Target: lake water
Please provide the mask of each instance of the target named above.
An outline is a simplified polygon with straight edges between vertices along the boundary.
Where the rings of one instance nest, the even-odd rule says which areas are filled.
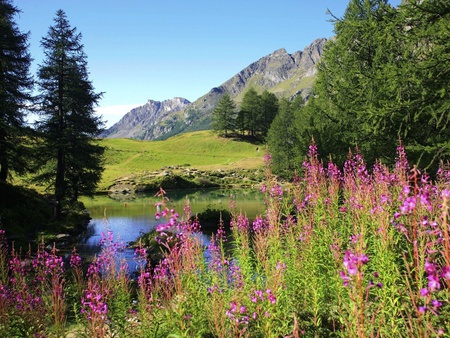
[[[155,217],[156,210],[155,203],[160,202],[162,198],[151,195],[138,195],[134,200],[120,201],[112,199],[107,196],[98,196],[92,199],[84,198],[82,200],[90,214],[91,220],[88,226],[88,236],[77,246],[78,252],[86,254],[94,254],[99,252],[99,242],[102,237],[102,233],[106,234],[109,229],[114,233],[114,241],[128,243],[137,239],[140,234],[154,230],[158,224],[165,221],[158,221]],[[264,212],[263,195],[257,190],[204,189],[206,190],[181,190],[167,191],[167,206],[176,210],[181,216],[185,205],[188,200],[192,215],[202,212],[208,208],[228,210],[231,199],[236,206],[237,210],[247,214],[250,220]],[[132,270],[134,249],[126,249],[122,254],[127,261]],[[205,234],[200,236],[204,244],[208,245],[209,235]]]

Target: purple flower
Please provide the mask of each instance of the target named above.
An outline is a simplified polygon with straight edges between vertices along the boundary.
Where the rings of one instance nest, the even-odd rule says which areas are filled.
[[[232,229],[242,230],[243,231],[247,231],[249,228],[249,220],[246,216],[242,215],[238,215],[235,220],[231,220],[230,225]]]
[[[235,303],[234,301],[230,303],[230,312],[232,313],[236,313],[237,309],[236,301]]]
[[[433,300],[432,300],[431,304],[432,304],[434,309],[437,310],[442,306],[442,303],[436,299],[435,299]]]
[[[276,302],[276,297],[275,297],[270,289],[268,289],[266,290],[267,298],[271,304],[275,304]]]
[[[420,293],[422,297],[426,297],[429,293],[429,290],[426,288],[422,288],[420,291]]]
[[[430,275],[427,277],[429,282],[428,283],[428,288],[432,291],[434,291],[440,289],[440,285],[438,277],[435,275]]]
[[[344,271],[339,271],[340,277],[343,281],[343,285],[345,286],[349,286],[348,285],[351,279],[346,275]]]
[[[450,266],[445,266],[443,267],[442,268],[442,272],[441,274],[442,278],[447,279],[445,280],[450,280]]]
[[[254,221],[253,224],[253,231],[257,232],[261,232],[268,228],[268,222],[261,217],[258,216]]]
[[[441,194],[442,198],[446,200],[449,200],[450,198],[450,191],[448,189],[444,189]]]
[[[424,265],[425,271],[428,275],[433,274],[435,274],[436,270],[436,265],[433,263],[431,263],[427,260],[426,260]]]
[[[416,198],[414,197],[407,197],[400,209],[401,214],[410,214],[416,207]]]

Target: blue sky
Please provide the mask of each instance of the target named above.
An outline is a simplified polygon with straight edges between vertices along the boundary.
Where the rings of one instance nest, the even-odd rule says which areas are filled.
[[[280,0],[276,1],[256,0],[203,1],[193,0],[13,0],[13,4],[23,12],[15,18],[21,32],[30,32],[30,51],[34,60],[31,71],[34,75],[43,55],[39,40],[46,35],[58,9],[64,10],[71,25],[81,32],[91,80],[97,92],[105,92],[98,110],[110,126],[132,108],[144,104],[149,99],[160,101],[178,96],[193,101],[205,94],[212,88],[220,85],[254,61],[280,48],[285,48],[289,54],[302,49],[318,38],[333,36],[333,25],[328,21],[332,18],[326,14],[327,9],[340,18],[348,5],[348,0]],[[392,6],[398,6],[402,0],[390,0]]]

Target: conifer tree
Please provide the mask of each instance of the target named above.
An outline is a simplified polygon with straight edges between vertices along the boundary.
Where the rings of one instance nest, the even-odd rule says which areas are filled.
[[[242,126],[242,130],[248,132],[252,137],[256,136],[257,131],[259,127],[259,123],[261,122],[261,98],[258,94],[254,88],[250,88],[244,95],[243,99],[239,113],[239,119]]]
[[[227,137],[229,133],[233,133],[236,129],[236,120],[237,114],[236,109],[236,105],[228,93],[225,93],[220,100],[217,106],[212,113],[212,129],[217,132],[222,136]]]
[[[27,140],[26,136],[25,113],[27,104],[31,99],[30,91],[33,85],[33,81],[29,74],[29,69],[31,58],[28,52],[28,35],[20,32],[14,20],[14,16],[20,12],[9,0],[0,0],[0,182],[6,182],[12,171],[22,174],[29,169],[29,153],[28,148],[25,143]]]
[[[63,207],[76,201],[79,195],[91,195],[100,179],[103,170],[102,161],[103,147],[95,143],[94,138],[101,130],[103,122],[94,115],[94,108],[102,94],[95,93],[93,86],[88,77],[87,64],[87,57],[84,52],[81,42],[81,34],[76,32],[76,28],[71,28],[64,11],[59,10],[47,35],[40,41],[44,50],[45,58],[38,71],[38,83],[40,92],[39,103],[41,118],[38,124],[38,129],[44,142],[39,150],[40,155],[45,164],[37,178],[38,180],[49,182],[54,192],[56,205],[55,210],[55,217],[60,218]]]
[[[318,77],[313,90],[314,96],[306,108],[307,115],[311,117],[310,128],[325,160],[332,153],[335,163],[343,163],[350,147],[357,146],[368,162],[379,159],[386,163],[393,163],[395,159],[395,145],[400,141],[405,145],[409,159],[420,167],[434,172],[440,160],[447,160],[450,156],[450,100],[449,51],[450,11],[448,2],[439,0],[413,0],[406,2],[397,9],[390,7],[386,1],[368,0],[351,0],[343,18],[335,21],[336,38],[327,43],[323,58],[318,68]]]
[[[270,127],[274,119],[278,112],[278,99],[275,94],[268,92],[266,89],[262,94],[260,100],[261,114],[259,124],[259,130],[263,139],[266,138]]]
[[[300,100],[295,100],[291,102],[284,98],[279,101],[279,110],[271,125],[268,134],[268,145],[269,151],[272,157],[272,171],[279,176],[286,178],[291,178],[295,170],[300,168],[300,164],[302,163],[301,153],[302,149],[298,146],[301,142],[299,139],[299,133],[296,122],[295,124],[296,115],[300,113],[301,106],[299,104]]]
[[[442,0],[410,0],[402,8],[404,27],[402,39],[408,44],[404,47],[411,52],[404,60],[401,69],[404,76],[400,78],[392,78],[398,81],[394,85],[398,88],[403,88],[403,100],[395,108],[402,113],[402,126],[400,135],[404,141],[408,155],[419,167],[428,169],[430,173],[434,173],[441,160],[445,161],[450,158],[450,2]]]
[[[342,164],[346,158],[349,148],[357,147],[368,161],[377,159],[392,160],[395,156],[395,145],[399,139],[398,127],[382,118],[387,102],[396,98],[392,88],[388,88],[387,77],[394,75],[400,60],[400,52],[401,44],[395,39],[396,10],[388,5],[386,0],[351,0],[342,19],[335,19],[335,38],[327,42],[323,57],[318,67],[318,77],[313,89],[313,97],[306,107],[307,115],[311,117],[313,136],[325,160],[332,153],[334,163]]]

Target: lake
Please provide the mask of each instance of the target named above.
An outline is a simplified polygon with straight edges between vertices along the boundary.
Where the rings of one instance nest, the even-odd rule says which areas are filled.
[[[137,239],[140,234],[154,230],[163,220],[158,221],[155,217],[156,210],[155,203],[160,202],[162,198],[151,195],[146,195],[142,194],[131,200],[125,200],[121,201],[112,199],[107,196],[97,196],[93,199],[85,198],[81,199],[92,218],[88,226],[88,236],[77,245],[77,250],[82,254],[94,254],[99,252],[99,242],[102,237],[102,232],[113,231],[115,242],[122,242],[126,244]],[[265,212],[262,194],[258,190],[204,189],[180,190],[167,191],[167,206],[176,210],[182,216],[184,206],[188,200],[192,215],[203,212],[207,209],[221,209],[228,210],[230,199],[234,202],[238,211],[245,212],[250,219]],[[133,259],[134,249],[127,249],[122,253],[132,270],[134,266]],[[207,246],[209,239],[209,235],[201,234],[201,240]]]

